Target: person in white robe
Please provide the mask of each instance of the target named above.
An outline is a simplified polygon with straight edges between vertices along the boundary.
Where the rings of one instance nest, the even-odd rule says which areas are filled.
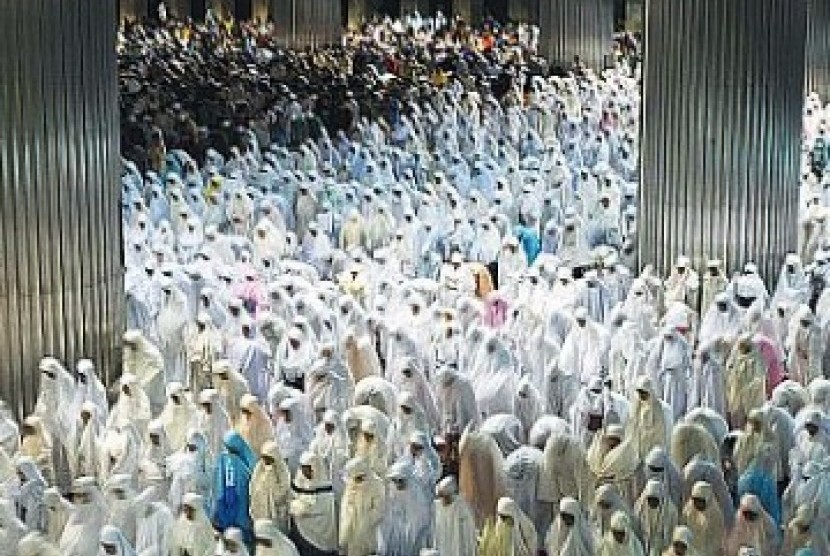
[[[631,405],[630,417],[625,428],[625,442],[630,442],[636,446],[637,460],[642,462],[653,448],[658,447],[667,448],[670,443],[670,436],[673,425],[672,409],[665,402],[661,401],[656,393],[650,378],[646,376],[641,376],[636,383],[635,392]]]
[[[248,444],[252,451],[256,454],[260,453],[265,443],[274,438],[273,426],[268,414],[259,404],[256,397],[250,394],[244,394],[240,401],[240,414],[236,422],[235,428],[245,440]]]
[[[178,451],[185,446],[188,431],[197,426],[199,415],[199,408],[191,401],[190,393],[186,392],[182,384],[177,382],[169,382],[167,386],[167,402],[158,419],[164,428],[165,433],[170,445],[171,450]]]
[[[60,554],[78,556],[98,556],[99,544],[99,534],[108,517],[108,510],[103,497],[94,479],[84,477],[74,480],[71,490],[72,511],[61,536],[59,543]]]
[[[247,381],[249,391],[261,401],[266,400],[268,391],[273,378],[270,366],[270,356],[268,344],[264,339],[258,336],[250,319],[244,318],[240,324],[240,332],[228,342],[226,352],[230,365]]]
[[[261,456],[254,468],[249,488],[250,492],[249,509],[252,520],[256,521],[262,519],[269,520],[276,524],[282,532],[287,533],[289,529],[288,524],[288,508],[291,492],[291,478],[289,470],[275,441],[266,441],[258,452]]]
[[[181,289],[172,283],[164,283],[162,287],[162,306],[156,321],[159,344],[158,348],[163,358],[163,365],[164,381],[161,388],[168,381],[174,380],[182,382],[187,381],[187,364],[185,336],[188,320],[187,297]],[[148,392],[148,396],[156,403],[157,399]],[[155,393],[158,387],[154,385]]]
[[[378,550],[378,530],[386,511],[386,500],[384,483],[364,460],[356,458],[349,461],[344,470],[346,477],[346,487],[341,502],[339,526],[339,551],[342,556],[369,556]]]
[[[336,505],[337,500],[330,479],[327,475],[324,460],[314,452],[304,452],[300,458],[300,466],[292,482],[292,497],[289,508],[292,523],[291,538],[303,556],[329,556],[338,552],[338,519]]]
[[[324,415],[321,421],[315,428],[314,436],[309,446],[309,451],[320,458],[325,472],[324,476],[319,478],[328,480],[338,495],[342,493],[342,470],[350,456],[350,450],[349,441],[338,413],[329,410]]]
[[[184,447],[169,458],[165,469],[169,474],[170,486],[167,500],[170,507],[174,512],[179,513],[183,499],[188,493],[200,495],[210,503],[212,483],[212,470],[211,456],[205,434],[195,429],[188,432],[186,443]]]
[[[715,259],[706,261],[706,270],[701,279],[701,293],[700,314],[706,313],[718,294],[725,291],[729,282],[722,268],[722,261]]]
[[[55,544],[39,532],[29,532],[21,538],[17,546],[17,556],[61,556],[61,553]]]
[[[599,324],[589,320],[587,310],[579,308],[574,312],[575,324],[566,337],[560,353],[558,368],[563,375],[577,379],[582,384],[587,384],[594,377],[603,376],[606,365],[607,341],[605,332]],[[565,407],[570,407],[573,400],[568,400]]]
[[[192,391],[197,392],[210,386],[212,375],[212,367],[215,361],[221,357],[224,348],[222,335],[219,329],[224,322],[224,318],[213,317],[203,308],[197,315],[194,323],[185,331],[185,350],[187,365],[186,383]],[[202,295],[205,295],[206,290],[202,290]]]
[[[438,388],[437,389],[441,418],[442,433],[452,430],[459,432],[464,430],[468,425],[478,423],[481,418],[472,385],[467,377],[462,376],[457,369],[448,366],[441,369],[437,375]]]
[[[482,532],[480,551],[481,556],[498,556],[502,554],[511,554],[515,556],[532,556],[537,554],[538,544],[538,536],[532,521],[528,518],[511,498],[503,497],[498,500],[496,512],[497,516],[495,522],[488,525]]]
[[[77,379],[73,408],[81,408],[84,403],[91,403],[95,405],[97,410],[96,414],[96,418],[102,426],[107,420],[109,409],[106,389],[98,376],[93,362],[88,359],[81,359],[76,363]]]
[[[106,556],[137,556],[137,552],[134,548],[134,544],[127,539],[121,530],[114,526],[106,525],[101,531],[99,536],[100,550],[99,554]]]
[[[199,404],[200,408],[197,423],[197,428],[204,436],[207,441],[207,447],[211,454],[218,454],[222,452],[224,435],[231,429],[231,420],[222,400],[221,394],[216,389],[207,389],[199,393]]]
[[[164,502],[154,501],[144,505],[137,518],[136,537],[135,549],[139,556],[143,556],[150,551],[155,551],[160,556],[176,556],[170,554],[169,549],[170,541],[175,523],[174,515]]]
[[[289,329],[280,343],[274,357],[274,369],[275,377],[285,382],[287,385],[302,389],[304,384],[306,371],[311,365],[316,355],[316,351],[311,339],[307,337],[299,327],[294,326]]]
[[[822,376],[822,359],[824,355],[825,347],[824,334],[808,306],[802,305],[795,312],[790,322],[789,331],[786,342],[787,368],[790,378],[806,386],[814,379]]]
[[[721,415],[726,415],[725,384],[725,376],[726,360],[731,348],[726,338],[716,338],[707,344],[700,343],[694,364],[688,400],[688,408],[702,407],[711,409]]]
[[[594,556],[596,542],[594,533],[580,503],[572,497],[565,497],[559,503],[556,516],[548,532],[545,544],[548,553],[560,556]]]
[[[741,322],[740,315],[737,308],[726,293],[719,293],[713,300],[712,304],[706,310],[699,330],[698,339],[699,345],[707,345],[718,338],[730,338],[738,334]]]
[[[673,419],[679,419],[685,414],[687,407],[688,384],[692,375],[692,356],[689,344],[674,328],[664,328],[661,335],[653,340],[650,346],[647,362],[647,372],[661,400],[672,408]]]
[[[169,540],[169,550],[171,556],[177,556],[186,554],[192,556],[214,556],[214,531],[209,518],[205,512],[205,500],[198,494],[188,493],[183,498],[180,511]]]
[[[220,360],[215,363],[213,367],[213,387],[218,394],[229,417],[231,424],[235,423],[240,414],[240,403],[243,396],[250,393],[248,382],[242,374],[234,368],[230,361],[224,360]]]
[[[700,280],[698,274],[691,266],[691,262],[689,258],[685,256],[680,256],[674,266],[670,275],[665,282],[665,295],[666,305],[676,302],[684,303],[692,307],[697,307],[697,301],[698,291],[700,287]]]
[[[642,544],[637,536],[631,523],[631,518],[625,513],[621,512],[617,512],[612,515],[609,529],[602,537],[598,545],[597,556],[646,556]]]
[[[150,400],[141,386],[138,378],[134,375],[128,373],[121,376],[118,398],[109,414],[107,425],[108,430],[128,425],[132,425],[136,427],[140,434],[143,434],[152,417],[153,413]]]
[[[47,469],[43,469],[45,477],[54,481],[64,489],[68,485],[70,472],[68,462],[68,455],[72,453],[76,439],[76,419],[79,409],[75,404],[75,387],[74,380],[68,371],[55,358],[45,357],[39,364],[41,380],[40,389],[32,416],[39,418],[43,429],[47,431],[52,440],[49,446],[51,453],[51,466]]]
[[[266,519],[254,521],[254,541],[257,556],[301,556],[295,546],[273,522]]]
[[[164,406],[165,400],[165,385],[167,381],[164,365],[164,358],[161,352],[139,330],[130,330],[125,333],[123,338],[124,346],[123,376],[128,375],[134,376],[146,396],[153,414],[158,414]]]
[[[405,461],[400,461],[391,466],[387,474],[386,509],[378,531],[378,551],[388,556],[406,556],[417,553],[428,545],[431,534],[431,485],[422,484],[415,475],[412,465]]]
[[[45,526],[43,530],[46,540],[57,545],[73,510],[73,505],[61,495],[57,488],[51,487],[44,490],[45,520]]]
[[[795,307],[810,302],[811,287],[809,278],[804,269],[800,257],[794,253],[789,253],[786,257],[778,279],[771,303],[774,308],[780,305]]]
[[[642,527],[644,555],[649,556],[662,556],[663,552],[671,545],[674,530],[678,523],[678,511],[668,494],[666,485],[656,480],[649,480],[635,506],[635,513]]]
[[[454,554],[476,556],[478,548],[477,543],[477,533],[474,515],[464,499],[459,495],[457,482],[452,476],[448,476],[438,483],[435,490],[436,496],[434,503],[434,528],[432,540],[432,546],[436,548],[440,554]]]
[[[0,400],[0,447],[8,454],[14,454],[18,449],[20,445],[20,428],[11,411],[5,401]]]
[[[47,485],[34,460],[24,456],[17,458],[16,470],[19,481],[19,485],[15,492],[14,501],[18,517],[29,530],[44,530],[46,523],[46,513],[44,501],[44,491]]]
[[[300,455],[306,450],[313,436],[313,426],[308,413],[303,406],[302,401],[296,398],[288,398],[280,402],[277,422],[275,426],[275,438],[291,473],[295,473],[299,464]]]

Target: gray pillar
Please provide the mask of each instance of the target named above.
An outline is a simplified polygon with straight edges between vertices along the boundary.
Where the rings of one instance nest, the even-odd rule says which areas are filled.
[[[540,3],[548,0],[509,0],[509,16],[511,20],[526,23],[537,23],[539,15]]]
[[[570,65],[577,55],[586,66],[599,70],[603,68],[605,56],[611,52],[613,36],[613,0],[540,0],[539,9],[540,42],[539,51],[550,63],[560,65]]]
[[[328,0],[270,0],[270,15],[275,23],[275,30],[278,43],[284,46],[300,48],[311,47],[316,47],[339,42],[342,33],[341,24],[341,8],[339,0],[335,2]]]
[[[420,15],[424,16],[428,14],[430,8],[429,4],[429,0],[401,0],[401,11],[402,15],[410,14],[417,11]]]
[[[168,9],[168,13],[173,17],[179,20],[185,20],[192,16],[191,0],[169,0],[165,3]]]
[[[698,268],[709,258],[724,259],[730,273],[749,260],[756,262],[768,281],[772,279],[786,252],[796,248],[800,141],[804,75],[805,0],[648,0],[646,11],[641,197],[639,248],[642,263],[652,263],[663,273],[679,255],[687,254]]]
[[[371,17],[368,0],[348,0],[348,26],[351,28],[355,28],[361,25],[362,22]]]
[[[268,20],[269,16],[269,4],[268,0],[252,0],[252,16],[254,20],[258,20],[264,22]]]
[[[93,358],[105,380],[116,374],[120,366],[118,352],[123,325],[123,290],[121,252],[119,121],[115,41],[116,3],[81,0],[0,1],[0,166],[0,383],[0,397],[8,400],[19,414],[31,410],[39,384],[38,361],[43,355],[52,355],[72,366],[78,358]]]
[[[807,92],[816,92],[820,94],[824,103],[830,101],[830,64],[830,0],[808,0],[807,37],[806,86]]]
[[[148,0],[119,0],[119,8],[118,19],[123,20],[127,19],[132,20],[141,20],[148,16]]]
[[[625,29],[628,31],[642,31],[643,27],[644,7],[644,0],[626,0],[625,5]]]

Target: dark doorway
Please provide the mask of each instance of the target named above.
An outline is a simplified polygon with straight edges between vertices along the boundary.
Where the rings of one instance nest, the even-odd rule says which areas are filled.
[[[394,18],[400,17],[401,13],[401,4],[400,0],[381,0],[376,3],[377,7],[378,15],[387,16]]]
[[[436,12],[440,11],[449,18],[450,16],[454,15],[453,6],[452,0],[430,0],[429,5],[430,10],[428,15],[433,16]]]
[[[158,21],[159,13],[158,9],[160,4],[163,0],[149,0],[147,10],[148,8],[147,14],[148,18],[153,21]],[[168,11],[168,15],[170,12],[169,7],[170,6],[166,4]]]
[[[626,0],[614,0],[613,13],[615,31],[625,31],[625,25],[627,17],[626,10]]]
[[[341,24],[344,29],[348,27],[349,17],[349,10],[348,8],[349,4],[349,0],[340,0],[341,6]]]
[[[253,15],[252,0],[236,0],[234,10],[234,16],[237,21],[248,21],[252,19]]]
[[[192,18],[196,21],[204,21],[206,14],[206,0],[191,0],[191,10],[190,14]]]
[[[485,0],[483,8],[483,15],[485,19],[490,18],[504,25],[508,21],[509,15],[508,0]]]

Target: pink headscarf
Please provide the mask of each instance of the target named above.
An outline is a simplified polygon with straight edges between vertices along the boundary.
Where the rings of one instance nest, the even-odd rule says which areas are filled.
[[[504,325],[507,320],[509,305],[507,298],[498,291],[492,291],[486,298],[484,304],[484,309],[483,320],[485,325],[491,328],[499,328]]]
[[[771,397],[774,388],[784,380],[785,372],[776,346],[770,338],[761,334],[754,334],[753,341],[759,355],[765,364],[767,369],[767,398]]]

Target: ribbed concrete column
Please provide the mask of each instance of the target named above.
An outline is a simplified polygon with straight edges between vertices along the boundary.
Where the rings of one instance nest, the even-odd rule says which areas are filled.
[[[509,0],[508,6],[510,19],[514,21],[525,23],[538,23],[540,4],[547,0]]]
[[[625,29],[628,31],[642,31],[643,27],[644,7],[644,0],[625,0]]]
[[[830,58],[830,0],[808,0],[807,37],[806,88],[808,92],[817,92],[821,95],[823,102],[827,103],[830,99]]]
[[[123,327],[123,293],[121,251],[119,121],[115,41],[116,3],[79,0],[0,1],[0,203],[0,397],[11,402],[19,413],[31,410],[39,384],[38,360],[48,353],[72,365],[81,357],[93,358],[104,377],[112,377],[120,367],[117,347]]]
[[[401,15],[410,14],[416,11],[423,16],[429,15],[430,5],[429,0],[401,0]]]
[[[270,14],[276,25],[276,36],[279,43],[284,46],[300,48],[311,47],[316,47],[339,42],[342,33],[341,24],[341,5],[339,1],[323,0],[270,0]]]
[[[641,263],[651,263],[664,272],[678,255],[687,254],[699,268],[707,258],[722,258],[731,272],[753,259],[769,281],[774,275],[786,252],[796,247],[799,158],[804,75],[805,0],[648,0],[646,10],[641,201],[639,242]]]
[[[252,16],[254,20],[267,21],[269,16],[269,0],[252,0]]]
[[[366,0],[348,0],[348,24],[349,28],[356,28],[364,21],[370,17],[368,1]]]
[[[189,17],[192,17],[191,6],[191,0],[168,0],[165,2],[170,16],[180,20],[185,20]]]
[[[118,19],[120,20],[131,19],[129,20],[139,21],[148,16],[148,0],[119,0],[119,8]]]
[[[597,70],[602,69],[605,56],[611,52],[613,36],[613,0],[540,0],[539,11],[540,40],[539,51],[554,65],[570,65],[577,56],[586,65]]]

